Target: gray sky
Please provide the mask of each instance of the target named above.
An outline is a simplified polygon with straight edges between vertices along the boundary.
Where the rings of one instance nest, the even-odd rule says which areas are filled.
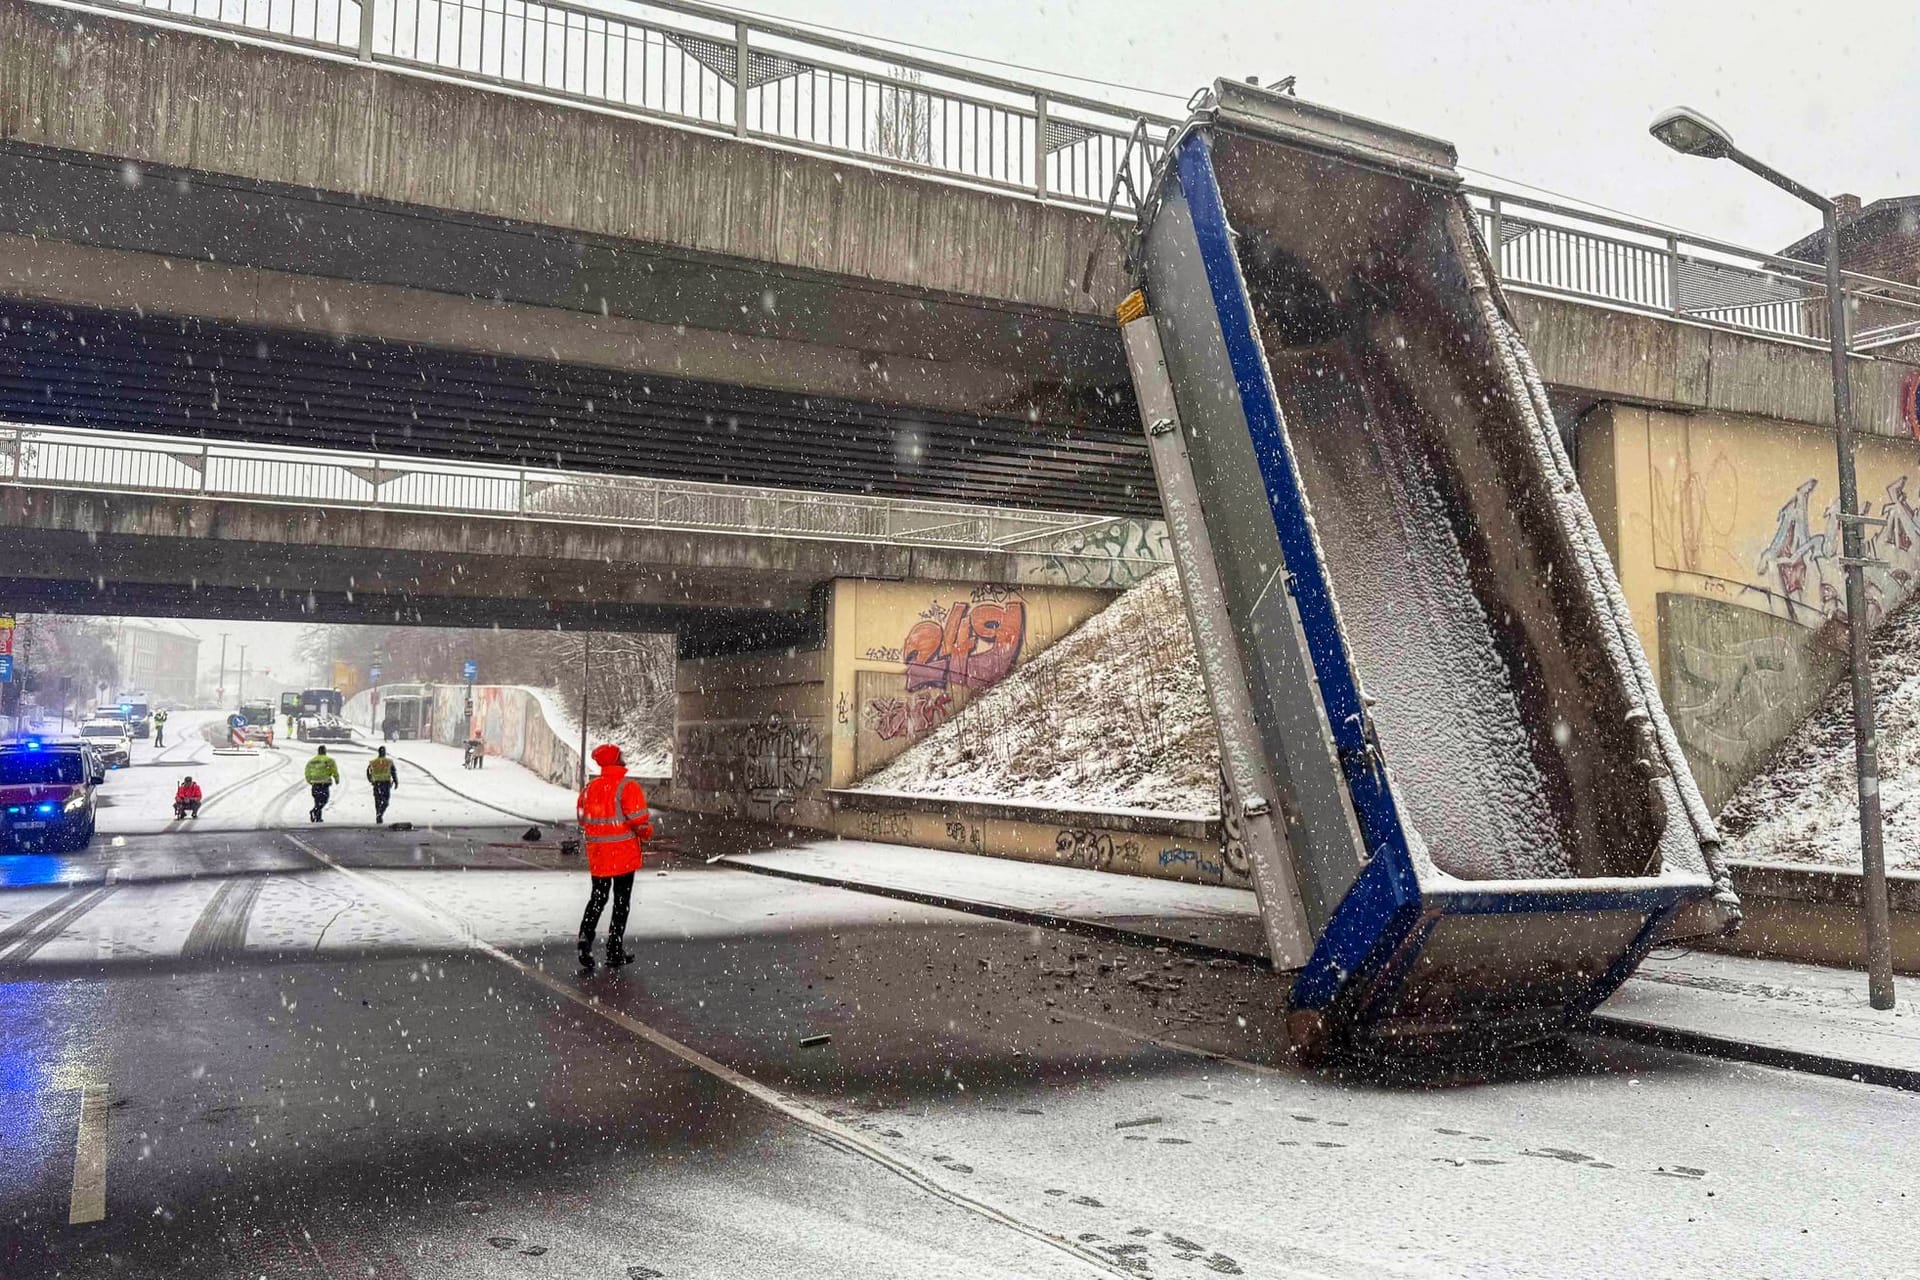
[[[1174,115],[1188,92],[1217,76],[1298,77],[1301,96],[1446,138],[1458,145],[1464,165],[1718,238],[1775,250],[1817,225],[1813,212],[1730,164],[1680,158],[1652,141],[1645,128],[1658,109],[1684,102],[1716,118],[1749,151],[1828,194],[1850,190],[1866,199],[1919,192],[1920,14],[1912,0],[1850,0],[1829,4],[1707,0],[1484,0],[1468,5],[1408,0],[1081,0],[961,0],[957,4],[884,0],[741,0],[752,11],[1172,93],[1156,105]]]

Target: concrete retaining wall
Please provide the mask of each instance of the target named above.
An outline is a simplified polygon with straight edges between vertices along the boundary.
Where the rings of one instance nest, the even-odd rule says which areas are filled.
[[[1740,931],[1731,938],[1694,940],[1693,944],[1713,949],[1865,970],[1865,947],[1860,874],[1835,868],[1779,864],[1735,863],[1732,868],[1734,887],[1740,897],[1746,918]],[[1920,874],[1896,873],[1888,875],[1894,967],[1902,973],[1920,974]]]
[[[1246,867],[1228,860],[1217,820],[1195,816],[1133,811],[1106,811],[897,793],[838,789],[829,792],[832,830],[845,836],[1019,860],[1233,887],[1251,887]]]

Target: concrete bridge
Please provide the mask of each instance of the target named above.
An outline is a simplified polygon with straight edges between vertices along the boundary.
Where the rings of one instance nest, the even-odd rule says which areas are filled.
[[[681,2],[678,26],[574,10],[552,58],[529,56],[533,32],[440,43],[401,29],[421,5],[319,4],[297,29],[196,22],[110,1],[84,6],[0,0],[0,417],[63,428],[158,432],[218,442],[373,451],[401,460],[450,460],[1151,519],[1158,512],[1109,308],[1126,288],[1118,237],[1103,232],[1100,205],[1122,165],[1141,177],[1171,122],[1058,95]],[[1472,196],[1697,768],[1711,793],[1732,785],[1822,686],[1832,601],[1822,595],[1831,426],[1820,286],[1805,263],[1574,209],[1482,191]],[[1017,556],[890,548],[724,549],[650,549],[625,532],[614,545],[578,542],[655,584],[628,601],[528,601],[526,615],[685,626],[688,598],[788,619],[727,634],[790,644],[819,584],[863,578],[954,583],[1022,582]],[[1858,344],[1854,398],[1868,442],[1863,484],[1905,529],[1916,371],[1895,339],[1920,310],[1920,295],[1891,282],[1848,278]],[[356,542],[399,555],[385,584],[478,582],[477,564],[418,546],[420,515],[313,515],[288,545],[344,548],[274,553],[331,583],[309,606],[336,617],[363,578]],[[173,528],[261,528],[205,497],[113,498],[111,508],[39,494],[7,503],[6,521],[41,556],[111,572],[84,544],[103,519],[134,539]],[[141,552],[112,562],[181,565],[177,581],[118,587],[159,612],[170,589],[217,606],[218,566]],[[1896,607],[1920,566],[1897,564],[1879,586],[1876,608]],[[464,617],[452,586],[418,607],[421,620]]]

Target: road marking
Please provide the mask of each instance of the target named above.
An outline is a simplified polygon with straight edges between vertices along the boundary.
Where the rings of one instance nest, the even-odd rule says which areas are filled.
[[[71,1225],[102,1221],[105,1216],[105,1192],[107,1157],[108,1104],[106,1087],[102,1085],[89,1085],[82,1090],[69,1218]]]
[[[873,1162],[925,1192],[1058,1251],[1104,1275],[1137,1280],[1138,1272],[1121,1269],[1080,1243],[1024,1221],[992,1205],[942,1185],[920,1169],[854,1129],[818,1114],[783,1094],[735,1070],[655,1028],[582,992],[579,988],[517,958],[481,939],[466,921],[446,913],[428,901],[377,876],[339,864],[310,843],[288,832],[284,837],[321,864],[361,884],[396,907],[425,920],[467,946],[511,968],[525,978],[676,1057],[809,1130],[829,1146]]]
[[[1234,1066],[1256,1073],[1280,1076],[1290,1076],[1294,1074],[1284,1069],[1243,1059],[1227,1054],[1144,1032],[1085,1015],[1061,1011],[1058,1016],[1160,1048],[1206,1061]]]

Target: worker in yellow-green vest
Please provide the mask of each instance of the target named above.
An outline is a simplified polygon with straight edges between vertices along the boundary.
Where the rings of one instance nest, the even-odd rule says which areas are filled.
[[[323,812],[330,799],[331,786],[341,781],[336,761],[328,755],[326,747],[322,745],[304,767],[304,779],[311,789],[313,804],[310,814],[310,822],[323,822]]]
[[[391,794],[397,783],[397,770],[394,760],[388,757],[386,748],[382,746],[377,749],[377,755],[366,765],[365,776],[371,785],[375,810],[376,823],[382,823],[391,798]]]

